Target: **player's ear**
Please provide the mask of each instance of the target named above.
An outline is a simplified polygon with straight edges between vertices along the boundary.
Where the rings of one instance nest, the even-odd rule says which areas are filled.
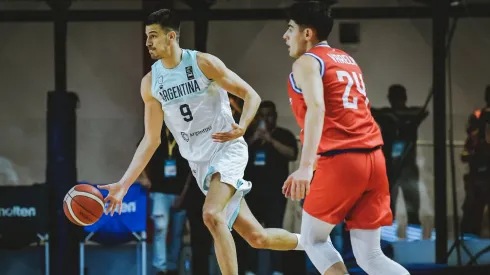
[[[177,37],[177,35],[175,31],[169,31],[167,34],[167,38],[170,40],[175,40]]]
[[[313,37],[314,31],[310,28],[305,28],[304,32],[306,40],[311,40]]]

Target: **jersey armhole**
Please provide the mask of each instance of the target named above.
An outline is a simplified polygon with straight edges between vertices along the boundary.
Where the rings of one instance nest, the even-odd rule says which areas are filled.
[[[320,70],[321,76],[323,79],[325,72],[325,62],[320,57],[313,53],[309,52],[305,53],[305,55],[308,55],[314,57],[320,64]]]
[[[152,97],[156,97],[154,95],[154,90],[155,84],[157,80],[154,73],[156,72],[157,68],[157,63],[154,63],[151,67],[151,72],[150,70],[151,78],[151,85],[150,90]]]
[[[198,53],[201,53],[198,51],[194,51],[191,53],[193,56],[193,64],[200,74],[205,77],[208,81],[212,82],[213,80],[208,78],[202,71],[199,66],[198,62],[197,58],[198,60]]]

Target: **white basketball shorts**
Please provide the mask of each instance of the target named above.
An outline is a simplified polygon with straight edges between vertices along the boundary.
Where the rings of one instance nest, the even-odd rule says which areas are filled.
[[[229,228],[231,230],[239,212],[241,200],[251,189],[252,183],[243,179],[244,172],[248,161],[248,147],[245,141],[241,138],[239,139],[225,143],[216,151],[209,161],[203,162],[189,162],[190,168],[202,192],[206,195],[208,191],[212,175],[216,173],[220,173],[222,183],[228,184],[234,187],[237,190],[230,200],[225,209],[226,220]]]

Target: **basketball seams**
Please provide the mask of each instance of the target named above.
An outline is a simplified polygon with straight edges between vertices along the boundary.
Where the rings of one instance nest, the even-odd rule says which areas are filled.
[[[73,201],[78,204],[81,208],[85,210],[86,209],[75,201],[73,199],[71,196],[66,196],[65,198],[65,202],[67,206],[69,212],[71,216],[75,221],[81,225],[86,226],[91,225],[89,224],[83,223],[75,214],[73,211],[71,203]],[[87,212],[91,214],[88,210]]]
[[[87,212],[94,217],[97,217],[97,215],[96,215],[82,205],[82,204],[75,200],[75,196],[85,196],[83,195],[82,195],[78,194],[80,195],[71,196],[70,193],[66,195],[69,196],[71,201],[73,201],[81,208],[85,211]]]
[[[96,215],[90,211],[90,210],[83,206],[84,205],[80,203],[80,202],[75,199],[75,197],[72,197],[68,195],[70,197],[71,201],[75,202],[80,208],[95,218],[97,218],[97,215]]]
[[[88,197],[94,200],[101,205],[102,208],[104,208],[104,204],[102,200],[97,196],[91,193],[84,191],[79,191],[73,188],[74,189],[70,190],[69,195],[73,198],[76,196],[80,195]]]
[[[90,215],[95,218],[98,216],[94,214],[86,208],[74,198],[77,196],[81,196],[86,197],[95,201],[104,209],[105,208],[103,202],[100,198],[93,194],[85,191],[79,191],[75,190],[75,185],[65,196],[64,202],[65,201],[67,205],[67,207],[71,217],[78,223],[81,225],[86,226],[90,225],[92,224],[87,224],[80,221],[80,220],[75,214],[72,208],[72,202],[75,202],[78,207],[79,207]]]

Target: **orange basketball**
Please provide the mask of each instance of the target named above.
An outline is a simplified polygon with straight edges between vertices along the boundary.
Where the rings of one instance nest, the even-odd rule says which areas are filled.
[[[92,185],[86,184],[80,184],[71,188],[64,198],[63,207],[66,217],[73,223],[80,226],[87,226],[93,224],[98,221],[104,212],[104,199],[100,191]]]

